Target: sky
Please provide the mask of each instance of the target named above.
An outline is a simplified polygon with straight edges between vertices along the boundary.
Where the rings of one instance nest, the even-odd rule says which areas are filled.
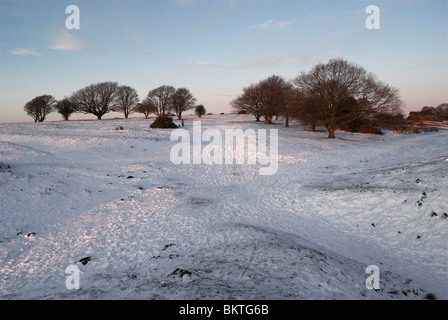
[[[448,101],[448,1],[372,0],[315,1],[307,0],[276,1],[242,0],[158,0],[86,0],[82,1],[46,0],[0,0],[0,123],[34,121],[22,110],[26,102],[39,95],[49,94],[59,100],[88,85],[103,81],[113,81],[136,88],[141,101],[153,89],[162,85],[188,88],[196,98],[210,113],[231,112],[229,102],[241,93],[244,87],[273,75],[278,75],[290,80],[319,63],[325,63],[334,58],[341,58],[360,65],[386,83],[399,89],[405,104],[405,111],[419,110],[424,106],[435,106]],[[365,24],[373,12],[365,12],[369,4],[379,7],[379,29],[368,29]],[[74,22],[65,10],[70,4],[79,7],[79,29],[68,29],[65,21]],[[62,120],[61,116],[54,112],[46,120]],[[113,113],[103,118],[121,116]],[[96,119],[92,114],[83,118]],[[70,119],[82,118],[79,114]]]

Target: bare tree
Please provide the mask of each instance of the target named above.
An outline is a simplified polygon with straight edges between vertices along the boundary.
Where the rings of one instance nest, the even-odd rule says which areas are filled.
[[[128,118],[129,114],[135,112],[139,100],[137,92],[134,88],[127,86],[119,86],[117,92],[116,104],[113,107],[113,111],[119,111],[123,112],[126,119]]]
[[[303,119],[307,122],[313,122],[326,128],[328,132],[328,138],[335,138],[334,132],[348,122],[360,117],[367,118],[371,117],[378,113],[388,113],[395,114],[401,111],[402,103],[397,89],[393,88],[378,80],[375,76],[356,64],[348,62],[342,59],[332,59],[326,64],[318,64],[309,72],[299,74],[293,81],[295,86],[304,96],[304,104],[299,109],[299,119]]]
[[[48,114],[54,110],[54,105],[56,101],[53,96],[49,95],[43,95],[34,98],[25,104],[24,109],[28,115],[30,115],[34,120],[34,122],[43,122]]]
[[[300,91],[295,89],[294,88],[291,83],[288,83],[286,95],[285,100],[286,98],[286,105],[280,110],[280,114],[284,116],[285,120],[285,127],[289,127],[289,120],[292,118],[297,118],[298,113],[298,107],[302,105],[303,104],[303,100],[304,98]]]
[[[117,82],[102,82],[90,85],[73,93],[69,100],[77,106],[77,110],[82,113],[96,115],[99,121],[104,114],[111,112],[115,107],[116,99],[117,101],[118,89],[119,87]]]
[[[254,115],[258,122],[263,115],[266,124],[271,124],[274,116],[290,114],[291,108],[288,108],[290,97],[292,90],[292,85],[282,77],[274,75],[243,88],[243,93],[229,103],[237,111],[245,111]]]
[[[145,118],[147,119],[151,113],[156,113],[157,108],[156,107],[156,106],[146,99],[142,102],[137,104],[137,106],[135,110],[136,112],[144,114]]]
[[[176,114],[179,120],[181,119],[182,115],[183,112],[194,108],[195,107],[196,99],[188,89],[184,88],[178,88],[172,97],[171,108]]]
[[[445,120],[448,120],[448,103],[443,103],[436,107],[437,116]]]
[[[165,85],[154,89],[149,92],[146,98],[148,102],[149,102],[156,107],[156,115],[161,116],[166,116],[170,109],[172,102],[173,95],[175,94],[176,90],[174,87]]]
[[[243,93],[229,103],[234,110],[239,112],[244,111],[251,114],[255,116],[256,121],[260,121],[260,119],[264,113],[265,103],[261,88],[259,84],[252,84],[243,88]]]
[[[206,110],[204,106],[202,104],[195,106],[195,114],[199,116],[200,118],[201,116],[206,114]]]
[[[292,85],[282,77],[277,75],[273,75],[259,82],[260,89],[260,93],[262,96],[262,100],[264,104],[263,111],[263,115],[265,119],[265,124],[271,124],[274,116],[278,117],[279,114],[285,115],[291,113],[291,109],[287,107],[290,102],[292,91]]]
[[[55,104],[55,108],[58,113],[60,113],[65,120],[68,120],[70,115],[75,112],[76,112],[77,108],[76,105],[67,98],[63,98],[65,99],[59,101]]]

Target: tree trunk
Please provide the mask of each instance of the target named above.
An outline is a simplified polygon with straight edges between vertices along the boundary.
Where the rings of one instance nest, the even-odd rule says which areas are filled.
[[[272,124],[272,116],[265,116],[265,122],[263,123],[268,124]]]
[[[285,127],[289,127],[289,118],[287,114],[285,117]]]
[[[336,129],[332,127],[329,127],[327,128],[328,132],[328,138],[334,139],[335,138],[335,134],[334,134],[336,130]]]

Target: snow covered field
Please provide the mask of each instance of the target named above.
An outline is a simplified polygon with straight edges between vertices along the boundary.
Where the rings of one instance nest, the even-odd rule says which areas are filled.
[[[401,135],[390,133],[381,136],[337,132],[337,139],[327,139],[325,132],[309,132],[296,125],[286,129],[281,122],[269,127],[245,115],[219,115],[202,117],[202,128],[279,129],[279,160],[277,174],[269,176],[259,175],[259,165],[174,165],[170,160],[170,150],[176,143],[170,141],[170,130],[151,130],[149,120],[129,119],[7,124],[0,125],[0,299],[423,299],[431,297],[448,300],[448,169],[448,130],[426,133]],[[80,272],[80,290],[66,288],[66,267],[76,265]],[[368,290],[365,284],[369,264],[379,267],[380,290]],[[186,129],[191,131],[193,118],[186,117]]]

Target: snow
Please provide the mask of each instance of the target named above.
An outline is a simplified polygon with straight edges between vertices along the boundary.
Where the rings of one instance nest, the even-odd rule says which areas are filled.
[[[192,120],[201,120],[202,129],[278,129],[279,160],[277,173],[269,176],[259,175],[260,164],[176,165],[170,161],[170,150],[177,143],[170,141],[170,130],[149,129],[150,120],[136,118],[107,120],[62,121],[0,125],[0,299],[423,299],[430,293],[441,299],[448,299],[448,231],[447,204],[448,130],[415,134],[399,134],[388,132],[381,136],[339,132],[336,139],[327,139],[325,132],[308,132],[295,123],[288,129],[279,122],[270,126],[255,122],[249,115],[216,115],[199,118],[187,115],[184,129],[192,130]],[[369,264],[378,266],[380,274],[380,290],[368,290],[365,284]],[[76,265],[80,272],[80,290],[66,288],[66,267]],[[78,260],[90,257],[85,265]]]

